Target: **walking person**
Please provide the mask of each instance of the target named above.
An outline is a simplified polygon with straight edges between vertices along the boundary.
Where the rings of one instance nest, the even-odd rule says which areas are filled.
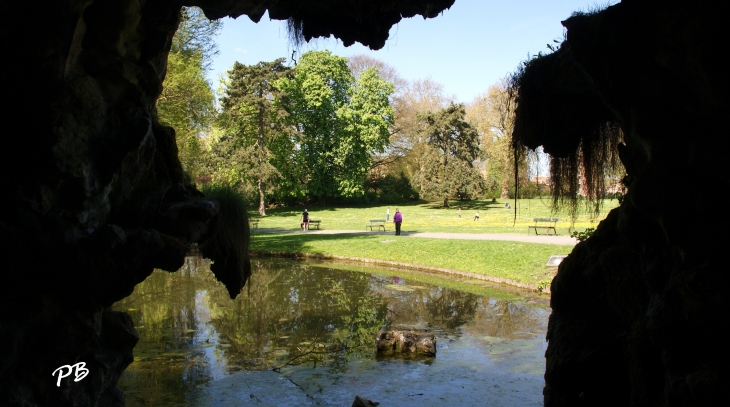
[[[304,209],[304,211],[302,215],[302,221],[304,229],[304,231],[308,231],[309,219],[309,215],[307,209]]]
[[[458,217],[461,218],[461,209],[459,206],[458,211]]]
[[[393,221],[395,225],[395,236],[399,236],[401,231],[402,215],[399,210],[397,207],[394,216]]]
[[[477,211],[475,214],[474,221],[480,220],[479,219],[479,214]]]
[[[390,208],[388,207],[386,211],[386,222],[389,221],[390,212]]]

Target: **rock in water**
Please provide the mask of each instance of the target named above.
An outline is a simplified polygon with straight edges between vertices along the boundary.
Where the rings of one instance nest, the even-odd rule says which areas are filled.
[[[374,402],[366,398],[363,398],[359,396],[356,396],[354,401],[352,405],[352,407],[372,407],[377,406],[381,403],[377,402]]]
[[[435,356],[436,352],[436,339],[434,333],[426,333],[411,331],[382,331],[377,334],[376,343],[378,352],[387,352],[392,351],[416,353],[419,352],[425,355]]]

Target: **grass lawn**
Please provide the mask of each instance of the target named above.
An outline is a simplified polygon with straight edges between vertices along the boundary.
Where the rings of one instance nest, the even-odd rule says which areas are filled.
[[[555,270],[544,266],[550,255],[568,254],[574,246],[536,244],[504,241],[485,241],[417,238],[391,235],[343,234],[327,235],[300,233],[292,234],[252,233],[251,251],[274,251],[296,253],[324,254],[402,262],[411,264],[445,268],[510,279],[525,283],[538,285],[551,279]]]
[[[443,208],[441,202],[427,202],[423,201],[398,205],[390,205],[391,221],[396,208],[400,208],[404,218],[401,230],[411,232],[503,233],[527,234],[527,226],[534,224],[533,217],[558,217],[557,232],[561,235],[570,235],[570,226],[579,231],[594,226],[607,215],[608,211],[618,206],[617,200],[605,200],[602,211],[595,220],[586,212],[579,214],[573,224],[567,213],[551,213],[549,198],[519,200],[517,222],[513,227],[514,209],[514,201],[499,200],[495,203],[488,201],[452,201],[451,208]],[[365,224],[371,219],[384,219],[388,205],[339,207],[327,207],[307,206],[312,218],[322,220],[321,229],[338,230],[365,230]],[[255,211],[251,215],[252,219],[260,219],[259,228],[292,230],[299,228],[300,218],[304,208],[281,208],[267,210],[267,217],[260,217]],[[474,222],[474,215],[478,211],[481,218]],[[508,210],[505,205],[508,201],[513,208]],[[461,207],[461,218],[458,217],[458,207]]]

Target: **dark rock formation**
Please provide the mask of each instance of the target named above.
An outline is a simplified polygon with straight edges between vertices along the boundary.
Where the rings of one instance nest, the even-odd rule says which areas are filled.
[[[558,157],[569,157],[580,149],[579,161],[602,149],[615,149],[625,166],[628,191],[620,207],[601,222],[593,236],[578,246],[562,263],[551,287],[553,312],[549,322],[545,398],[545,406],[703,406],[723,403],[730,384],[725,336],[730,327],[729,275],[725,254],[728,238],[721,230],[726,213],[729,182],[724,172],[730,137],[726,121],[730,116],[730,80],[723,61],[729,50],[728,4],[705,1],[648,1],[626,0],[597,13],[577,14],[563,22],[568,36],[557,52],[528,62],[518,82],[519,89],[515,137],[528,147],[545,146],[545,150]],[[624,145],[614,146],[604,130],[616,124],[621,129]]]
[[[116,380],[130,361],[136,335],[128,317],[105,309],[128,294],[156,268],[178,270],[191,243],[199,242],[202,253],[216,258],[216,277],[225,282],[234,297],[248,278],[247,221],[219,240],[222,211],[230,207],[217,200],[204,197],[187,179],[177,158],[174,129],[160,126],[153,111],[165,75],[167,57],[182,5],[198,5],[212,18],[248,14],[256,22],[267,8],[273,18],[289,18],[303,38],[333,34],[348,43],[357,40],[375,48],[383,45],[390,27],[404,16],[419,14],[429,18],[452,4],[454,0],[379,0],[375,1],[295,0],[68,0],[0,1],[5,21],[0,29],[3,58],[0,93],[6,99],[2,109],[4,144],[0,152],[0,191],[0,251],[5,263],[0,298],[0,405],[47,406],[123,406],[123,396],[116,388]],[[85,362],[90,374],[78,383],[66,378],[58,388],[52,373],[57,367]]]
[[[436,346],[437,342],[434,333],[427,333],[411,331],[382,331],[377,334],[376,339],[376,348],[378,352],[394,352],[417,353],[430,356],[435,356],[436,352]]]
[[[358,396],[356,396],[354,401],[353,402],[352,407],[374,407],[379,405],[381,403],[377,402],[374,402],[369,399]]]

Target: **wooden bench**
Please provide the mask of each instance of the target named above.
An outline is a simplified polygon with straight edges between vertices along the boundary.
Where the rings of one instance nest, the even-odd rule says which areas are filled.
[[[257,219],[251,219],[253,220],[249,220],[250,229],[258,229],[259,224],[259,220]]]
[[[386,231],[385,227],[386,221],[385,219],[371,219],[367,225],[366,223],[366,232],[369,227],[372,232],[374,227],[379,229],[382,228],[384,232],[385,231]]]
[[[558,220],[558,218],[534,218],[535,225],[528,226],[528,236],[530,229],[534,229],[537,236],[539,234],[537,229],[545,229],[547,234],[547,235],[551,235],[550,230],[553,231],[552,235],[557,235],[556,228],[556,223]],[[540,225],[541,223],[543,224],[547,223],[547,225]]]
[[[310,230],[313,226],[314,227],[319,230],[320,228],[321,220],[314,220],[310,219],[309,222],[309,228]]]

